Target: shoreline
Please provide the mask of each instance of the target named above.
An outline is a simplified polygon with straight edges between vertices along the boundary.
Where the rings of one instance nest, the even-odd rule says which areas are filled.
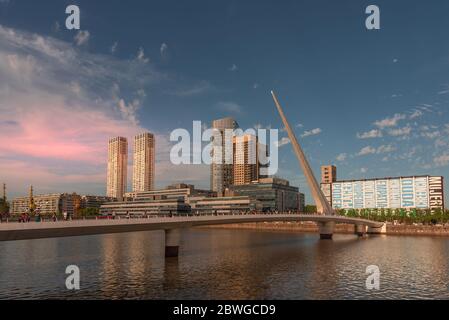
[[[278,231],[300,232],[309,233],[318,233],[318,226],[313,222],[258,222],[256,223],[228,224],[224,225],[204,226],[200,228],[233,229],[255,230]],[[416,236],[430,236],[449,237],[449,225],[446,226],[442,225],[399,225],[387,224],[385,235]],[[336,224],[334,232],[336,234],[354,234],[354,226],[347,224]]]

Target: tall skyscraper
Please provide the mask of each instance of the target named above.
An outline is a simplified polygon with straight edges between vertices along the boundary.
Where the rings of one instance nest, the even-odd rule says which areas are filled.
[[[226,159],[225,155],[232,156],[233,143],[231,135],[229,142],[228,140],[226,144],[225,133],[226,128],[234,130],[238,127],[238,123],[233,119],[229,117],[221,119],[215,120],[212,123],[212,128],[216,129],[216,135],[220,135],[220,139],[216,136],[213,137],[214,145],[223,147],[221,154],[212,153],[211,175],[211,189],[221,195],[224,193],[225,189],[230,187],[233,183],[233,161],[232,157],[229,159],[231,163],[226,163]]]
[[[127,190],[127,169],[128,147],[127,139],[123,137],[116,137],[109,140],[108,147],[108,156],[107,179],[107,196],[117,198],[118,200],[122,200],[124,194]]]
[[[146,132],[138,135],[134,137],[133,166],[133,192],[150,191],[154,189],[155,161],[155,142],[154,135],[150,133]]]
[[[258,140],[256,136],[249,134],[239,136],[235,136],[233,139],[233,165],[234,163],[233,172],[233,185],[243,185],[248,184],[259,179],[259,156],[258,158],[259,147]]]

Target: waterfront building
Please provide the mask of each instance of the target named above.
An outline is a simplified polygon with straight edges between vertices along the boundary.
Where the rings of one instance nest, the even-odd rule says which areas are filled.
[[[66,193],[56,193],[54,194],[33,195],[34,205],[35,211],[41,212],[39,214],[46,215],[59,214],[65,212],[69,215],[74,215],[79,207],[80,207],[81,197],[75,193],[70,194]],[[19,197],[12,200],[11,209],[11,214],[15,215],[19,215],[26,212],[29,212],[30,206],[30,196],[24,197]]]
[[[139,216],[156,215],[179,214],[195,213],[196,214],[210,214],[217,213],[221,214],[232,213],[254,210],[262,210],[261,202],[248,196],[233,196],[217,197],[217,193],[209,190],[196,189],[193,185],[184,184],[173,184],[162,190],[155,190],[144,192],[134,192],[126,194],[125,198],[127,201],[104,203],[100,209],[100,213],[110,215],[114,214],[118,216],[124,215]]]
[[[333,207],[337,209],[361,209],[365,208],[373,209],[377,208],[392,209],[440,209],[444,210],[444,184],[443,177],[439,176],[434,176],[425,175],[421,176],[390,177],[356,180],[349,180],[335,181],[331,183],[322,183],[321,188],[326,197]]]
[[[80,206],[78,206],[82,209],[89,208],[100,208],[100,207],[103,203],[110,202],[114,201],[115,198],[105,196],[89,195],[82,195],[80,198]]]
[[[136,192],[145,191],[149,191],[154,189],[155,166],[155,142],[154,135],[150,133],[146,132],[135,136],[134,139],[133,162],[133,191]]]
[[[214,153],[212,150],[212,159],[210,181],[211,190],[215,192],[219,195],[223,194],[226,188],[228,188],[233,184],[234,172],[233,160],[232,156],[233,152],[233,137],[229,137],[228,142],[225,136],[225,130],[229,129],[234,130],[239,127],[237,122],[232,118],[229,117],[221,119],[215,120],[212,123],[212,128],[215,129],[215,133],[212,139],[213,141],[213,146],[221,147],[222,153]]]
[[[127,168],[128,146],[127,139],[123,137],[116,137],[109,140],[108,147],[107,181],[107,196],[115,198],[121,200],[127,188]]]
[[[252,183],[243,185],[235,185],[230,188],[230,193],[236,195],[247,196],[260,202],[262,206],[262,211],[277,211],[281,212],[290,210],[304,212],[305,201],[304,194],[300,193],[298,188],[290,185],[288,181],[280,178],[262,178],[257,181],[253,181]]]

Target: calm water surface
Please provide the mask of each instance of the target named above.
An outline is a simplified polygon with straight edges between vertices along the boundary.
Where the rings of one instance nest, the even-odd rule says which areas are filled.
[[[380,236],[359,239],[351,235],[335,235],[333,241],[320,241],[317,234],[307,234],[244,230],[210,229],[191,229],[183,231],[179,258],[164,259],[164,236],[162,232],[148,232],[9,242],[0,242],[0,299],[39,299],[43,298],[72,299],[312,299],[449,299],[449,238]],[[65,289],[65,267],[72,264],[78,265],[81,271],[81,291],[71,292]],[[378,265],[381,272],[380,291],[368,291],[365,287],[365,270],[368,265]]]

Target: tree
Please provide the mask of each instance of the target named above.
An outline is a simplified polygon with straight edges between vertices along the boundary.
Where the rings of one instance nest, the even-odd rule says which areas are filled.
[[[10,210],[9,204],[6,200],[6,202],[2,199],[0,199],[0,214],[5,215],[9,214],[9,208]]]
[[[307,213],[316,213],[317,211],[317,207],[314,205],[306,205],[304,209],[304,212]]]
[[[97,208],[83,208],[78,211],[80,216],[82,217],[86,217],[95,216],[99,214],[99,209]]]

